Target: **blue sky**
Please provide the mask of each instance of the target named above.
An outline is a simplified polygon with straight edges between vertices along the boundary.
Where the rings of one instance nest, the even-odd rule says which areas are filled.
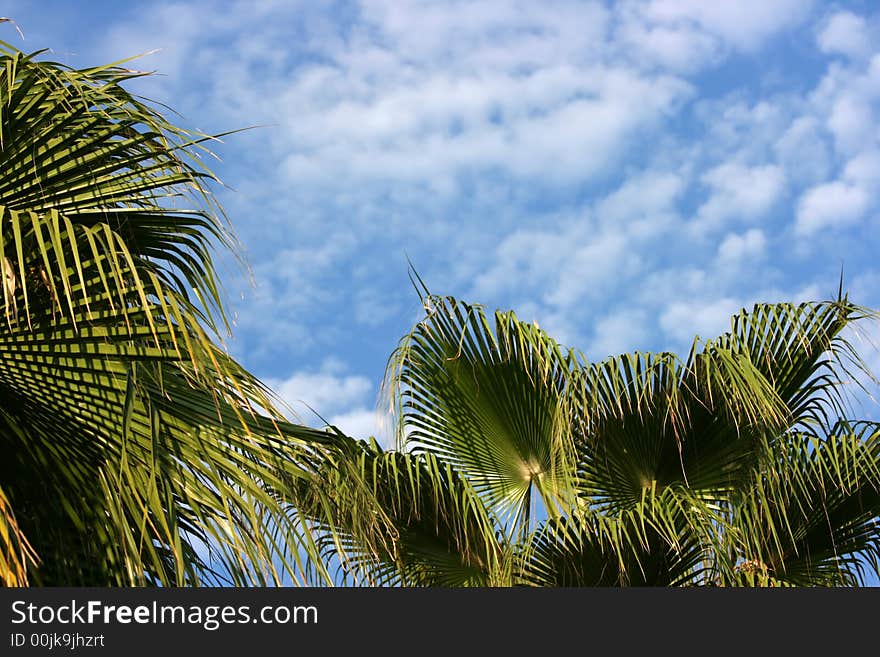
[[[880,13],[868,2],[646,0],[627,2],[235,2],[42,2],[0,2],[0,12],[18,22],[24,41],[7,25],[2,38],[28,50],[52,47],[54,59],[85,67],[160,48],[134,65],[161,74],[139,82],[137,90],[180,111],[184,125],[212,132],[261,125],[223,140],[214,169],[231,188],[218,193],[247,252],[255,285],[227,260],[221,273],[237,323],[229,350],[300,410],[305,421],[317,422],[297,401],[302,399],[355,436],[385,431],[376,412],[377,391],[388,355],[419,315],[420,305],[406,273],[408,256],[433,291],[516,312],[592,358],[635,349],[687,351],[695,334],[710,338],[725,329],[731,314],[755,302],[828,298],[836,293],[841,266],[854,301],[880,308]],[[866,340],[863,352],[880,371],[879,351]]]

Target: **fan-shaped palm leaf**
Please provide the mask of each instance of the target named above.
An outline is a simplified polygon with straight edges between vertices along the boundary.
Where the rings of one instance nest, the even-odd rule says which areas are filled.
[[[426,318],[407,335],[389,362],[388,382],[398,404],[400,444],[420,455],[431,454],[472,485],[495,525],[508,528],[499,542],[503,554],[513,554],[512,581],[540,585],[662,584],[783,585],[858,583],[878,563],[877,476],[880,466],[876,435],[847,429],[845,380],[864,363],[844,336],[844,328],[878,315],[841,298],[824,303],[760,304],[733,317],[729,334],[694,345],[685,361],[672,354],[631,353],[590,364],[581,354],[563,348],[534,326],[520,322],[512,313],[496,313],[493,326],[479,307],[427,295]],[[525,520],[537,499],[545,502],[537,523]],[[507,514],[512,513],[517,531],[512,531]]]
[[[562,400],[574,360],[539,328],[519,321],[513,313],[496,313],[492,326],[481,307],[426,295],[427,316],[403,341],[389,362],[388,386],[398,397],[402,419],[399,437],[402,445],[437,455],[462,473],[511,532],[527,530],[536,500],[540,500],[551,513],[571,495],[574,454]]]

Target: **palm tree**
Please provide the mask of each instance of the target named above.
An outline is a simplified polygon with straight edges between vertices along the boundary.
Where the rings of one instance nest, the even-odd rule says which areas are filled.
[[[0,264],[3,279],[0,342],[0,577],[2,584],[123,585],[188,585],[204,583],[264,584],[298,577],[298,562],[317,552],[304,521],[279,493],[300,478],[313,478],[322,443],[333,442],[332,434],[283,423],[267,390],[219,347],[220,332],[227,329],[210,251],[217,246],[235,249],[236,242],[209,190],[214,178],[201,162],[213,137],[180,129],[122,86],[141,74],[118,65],[76,70],[0,43]]]
[[[384,451],[374,442],[350,442],[347,468],[356,470],[373,496],[377,523],[365,530],[350,510],[364,489],[346,484],[356,478],[327,462],[325,477],[336,490],[335,518],[316,523],[329,533],[322,543],[328,553],[344,555],[336,562],[341,578],[351,582],[396,585],[527,585],[552,586],[647,585],[779,586],[864,584],[880,562],[880,425],[853,419],[845,384],[866,370],[847,333],[878,316],[843,297],[826,302],[758,305],[733,317],[730,331],[714,340],[696,341],[686,359],[671,353],[630,353],[591,363],[579,353],[562,347],[538,327],[518,320],[512,312],[496,312],[492,322],[481,307],[422,292],[427,316],[403,339],[388,363],[387,389],[398,419],[398,450]],[[301,508],[308,509],[308,483],[297,489]]]

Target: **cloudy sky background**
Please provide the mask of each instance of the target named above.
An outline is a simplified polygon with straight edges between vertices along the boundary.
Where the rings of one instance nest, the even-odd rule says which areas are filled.
[[[432,291],[516,312],[595,360],[621,351],[670,349],[686,353],[695,334],[710,338],[726,329],[731,314],[756,302],[828,298],[836,294],[841,267],[853,300],[880,308],[880,14],[867,2],[649,0],[626,2],[288,2],[0,2],[24,33],[24,41],[7,25],[1,38],[27,51],[50,47],[54,58],[79,68],[161,49],[131,65],[160,74],[138,82],[136,90],[181,112],[183,125],[211,132],[262,126],[224,139],[213,167],[231,189],[217,191],[248,254],[253,281],[226,259],[221,273],[236,323],[230,351],[289,400],[309,423],[322,424],[298,400],[305,400],[329,421],[358,436],[386,431],[377,417],[376,401],[387,357],[421,312],[407,273],[408,256]],[[877,347],[866,340],[863,351],[880,371]]]

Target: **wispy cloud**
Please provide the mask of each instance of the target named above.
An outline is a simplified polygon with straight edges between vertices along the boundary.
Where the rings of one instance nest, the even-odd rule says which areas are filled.
[[[750,229],[743,234],[731,233],[727,235],[718,247],[718,256],[720,263],[724,266],[737,269],[744,264],[746,260],[754,260],[765,253],[767,240],[762,230],[758,229]]]
[[[80,63],[107,60],[158,47],[163,50],[142,63],[165,74],[146,83],[145,92],[168,102],[201,128],[215,130],[258,124],[264,127],[227,139],[215,168],[238,191],[221,195],[250,254],[257,286],[237,299],[236,355],[281,386],[315,376],[343,390],[365,372],[379,373],[397,339],[417,317],[419,306],[405,274],[408,256],[435,292],[457,294],[493,307],[508,307],[596,357],[627,348],[688,347],[687,337],[725,329],[726,314],[754,301],[832,290],[842,260],[854,278],[875,276],[880,140],[880,61],[877,20],[862,7],[789,0],[715,3],[692,0],[512,2],[232,2],[218,5],[198,1],[153,3],[138,21],[120,7],[79,35],[54,34]],[[301,394],[325,415],[360,422],[375,401],[370,394],[323,410],[318,385]],[[342,371],[325,370],[328,353],[347,363]],[[875,288],[863,284],[864,302],[880,304]]]
[[[698,0],[651,0],[645,3],[645,16],[664,24],[689,24],[699,26],[705,33],[716,36],[734,48],[747,51],[755,50],[765,43],[768,38],[783,30],[796,26],[807,18],[812,4],[809,0],[777,0],[773,2],[758,0],[743,0],[733,3],[719,2],[715,3]]]
[[[785,175],[782,168],[774,164],[768,164],[750,167],[734,162],[726,162],[709,170],[702,178],[702,182],[711,190],[709,199],[698,210],[698,219],[704,227],[718,227],[728,221],[745,222],[754,222],[759,221],[770,212],[782,197],[785,189]]]
[[[872,38],[868,24],[865,18],[848,11],[838,11],[830,16],[818,35],[818,45],[822,52],[833,54],[843,54],[855,59],[862,59],[873,53]]]
[[[388,418],[380,414],[376,407],[377,385],[367,377],[349,373],[343,363],[333,358],[326,358],[318,369],[295,371],[283,378],[267,378],[265,382],[291,410],[293,419],[314,426],[332,425],[355,438],[375,437],[384,445],[389,446],[390,427]]]

